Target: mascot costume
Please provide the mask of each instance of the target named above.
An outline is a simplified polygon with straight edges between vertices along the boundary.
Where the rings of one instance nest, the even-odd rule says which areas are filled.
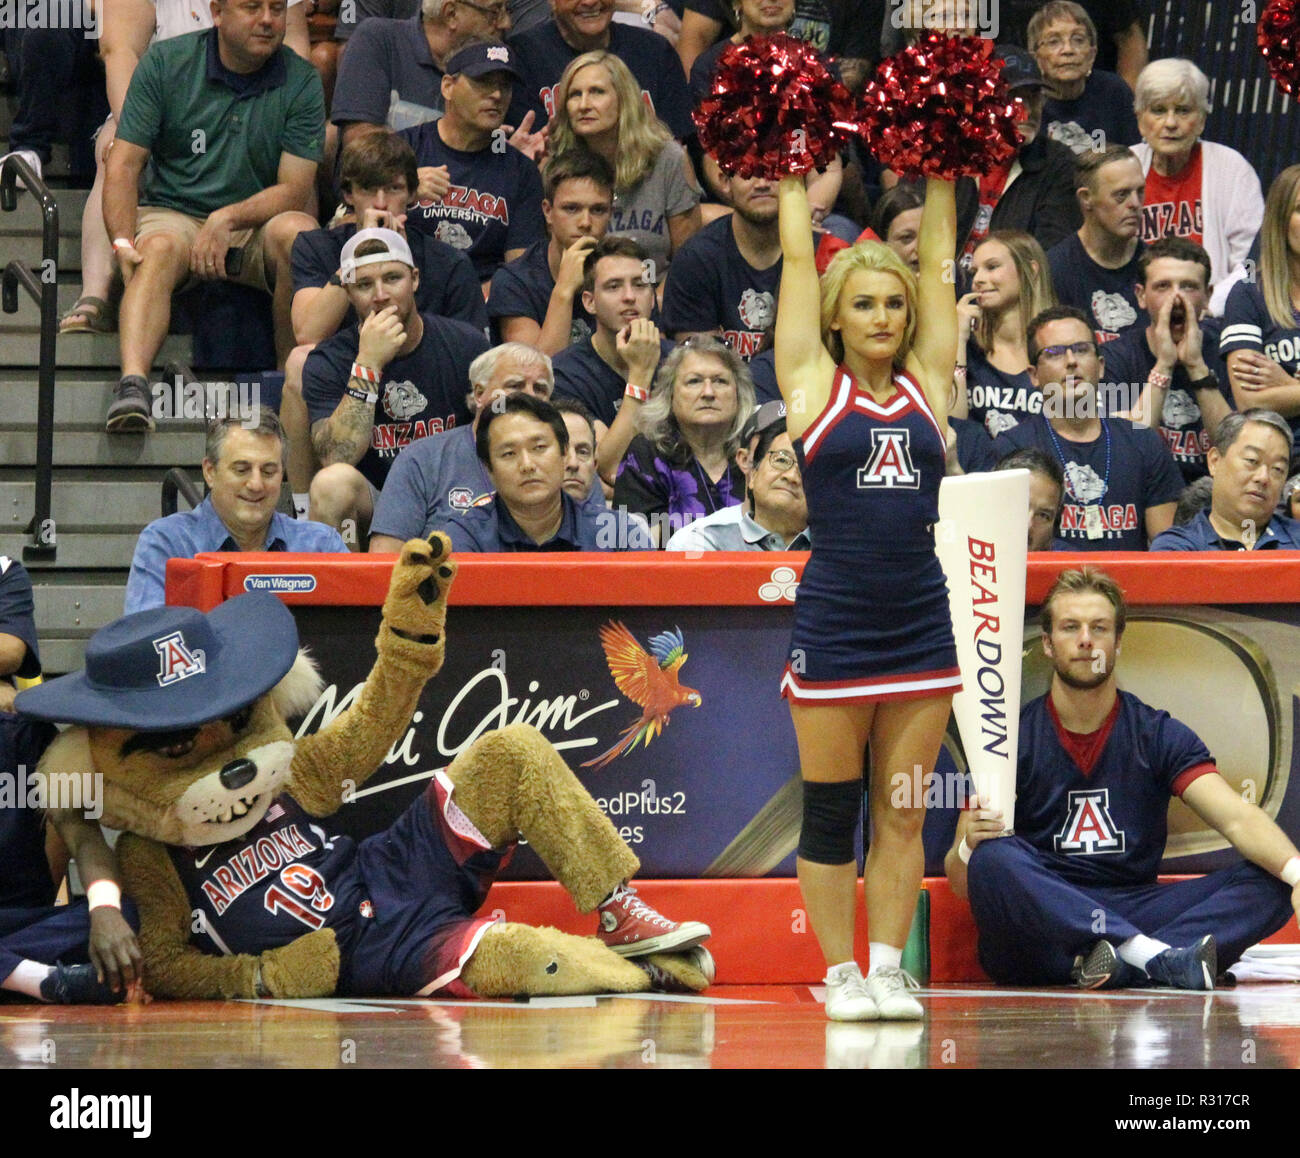
[[[552,746],[535,729],[517,724],[485,735],[458,756],[391,827],[358,843],[330,832],[325,819],[376,769],[408,726],[423,688],[444,662],[447,595],[455,573],[447,538],[407,542],[393,570],[376,644],[377,660],[353,704],[317,733],[295,740],[285,721],[313,705],[324,683],[300,649],[292,613],[273,595],[242,594],[206,614],[174,606],[135,613],[101,629],[88,644],[85,670],[21,693],[15,708],[33,717],[73,724],[52,743],[39,766],[41,775],[92,771],[103,777],[103,823],[124,832],[117,846],[125,891],[138,905],[146,990],[174,998],[467,995],[496,996],[704,989],[714,976],[706,925],[672,922],[641,901],[628,883],[639,862]],[[598,935],[583,937],[476,916],[500,865],[522,835],[584,912],[599,910]]]

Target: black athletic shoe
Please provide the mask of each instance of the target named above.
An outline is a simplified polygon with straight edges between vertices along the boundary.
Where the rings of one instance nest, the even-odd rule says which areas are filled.
[[[1071,980],[1078,987],[1086,990],[1127,988],[1141,986],[1147,980],[1142,972],[1121,959],[1110,942],[1104,940],[1098,942],[1087,954],[1076,957],[1071,972]]]
[[[1190,946],[1164,950],[1148,962],[1146,971],[1155,985],[1186,990],[1214,990],[1217,970],[1217,947],[1213,935],[1206,935]]]
[[[155,426],[151,411],[151,396],[147,381],[142,377],[133,375],[122,378],[114,389],[114,399],[109,408],[106,421],[106,430],[111,433],[153,432]]]
[[[106,984],[98,980],[94,966],[90,964],[66,965],[58,964],[40,986],[40,993],[43,1000],[56,1004],[85,1004],[108,1005],[121,1003],[125,998],[127,990],[114,991]]]

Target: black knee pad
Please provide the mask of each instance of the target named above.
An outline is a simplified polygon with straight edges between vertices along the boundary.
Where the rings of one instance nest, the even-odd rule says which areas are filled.
[[[863,797],[863,783],[860,779],[846,782],[828,783],[804,781],[802,820],[798,854],[803,859],[817,864],[838,865],[856,861],[855,837],[862,811]]]

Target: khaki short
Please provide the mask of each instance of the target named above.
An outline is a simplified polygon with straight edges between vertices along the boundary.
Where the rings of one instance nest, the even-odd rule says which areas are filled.
[[[174,210],[160,207],[141,207],[138,212],[136,239],[137,247],[144,238],[156,233],[171,233],[184,238],[187,247],[191,249],[206,219],[186,215]],[[265,232],[263,226],[253,230],[241,230],[232,234],[231,247],[243,247],[244,253],[240,274],[236,277],[227,277],[228,281],[257,288],[269,293],[273,291],[266,278],[264,248]],[[177,290],[190,286],[199,280],[190,274]]]

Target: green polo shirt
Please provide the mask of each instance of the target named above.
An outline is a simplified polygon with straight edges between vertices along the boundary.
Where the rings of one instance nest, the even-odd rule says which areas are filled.
[[[202,219],[219,208],[245,200],[276,184],[282,153],[320,162],[325,122],[323,90],[316,69],[284,46],[256,73],[246,76],[231,73],[219,63],[216,28],[179,36],[150,46],[136,67],[123,107],[116,137],[150,150],[150,164],[141,205],[165,207]]]

